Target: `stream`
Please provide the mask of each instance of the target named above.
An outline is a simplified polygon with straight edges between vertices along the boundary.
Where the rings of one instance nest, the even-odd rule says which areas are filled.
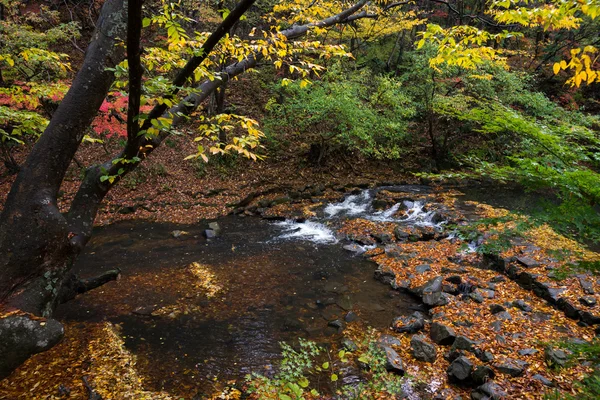
[[[393,318],[423,309],[420,302],[373,279],[375,265],[359,254],[376,246],[352,243],[336,231],[345,219],[360,218],[374,221],[429,226],[441,231],[444,221],[436,221],[434,213],[427,211],[424,202],[406,199],[382,211],[372,209],[375,191],[371,189],[350,195],[319,209],[316,217],[308,220],[271,221],[254,217],[227,216],[217,220],[221,231],[218,237],[208,240],[204,234],[209,220],[186,226],[142,221],[128,221],[98,228],[75,268],[82,277],[97,275],[101,271],[118,267],[123,271],[121,279],[77,298],[61,307],[56,316],[59,320],[80,323],[107,321],[118,325],[127,349],[137,357],[137,367],[150,390],[164,390],[187,398],[199,393],[211,393],[218,382],[242,378],[250,372],[272,375],[280,356],[280,341],[292,343],[301,336],[327,346],[340,341],[344,333],[329,322],[339,320],[346,326],[372,327],[381,331],[387,329]],[[197,296],[188,266],[196,261],[212,277],[213,297]],[[388,189],[423,195],[427,187],[408,186]]]

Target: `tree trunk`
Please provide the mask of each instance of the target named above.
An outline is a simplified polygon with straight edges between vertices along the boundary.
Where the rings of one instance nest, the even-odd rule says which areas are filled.
[[[50,317],[59,302],[59,294],[63,283],[70,278],[69,271],[80,248],[71,244],[71,228],[57,206],[57,194],[66,172],[86,130],[92,122],[114,79],[113,73],[106,70],[123,60],[123,47],[115,45],[125,37],[127,23],[126,0],[107,0],[104,5],[83,64],[70,89],[56,111],[50,123],[34,147],[23,165],[9,194],[0,218],[0,301],[5,312],[14,309],[21,310],[21,314],[8,316],[0,320],[0,343],[10,343],[10,347],[0,347],[0,379],[34,353],[45,350],[55,344],[64,332],[58,322],[51,320],[44,324],[31,316]]]

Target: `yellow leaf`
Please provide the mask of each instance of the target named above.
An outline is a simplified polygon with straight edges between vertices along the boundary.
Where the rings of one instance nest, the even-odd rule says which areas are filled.
[[[553,70],[555,75],[559,73],[561,69],[561,67],[560,63],[555,63],[553,67]]]

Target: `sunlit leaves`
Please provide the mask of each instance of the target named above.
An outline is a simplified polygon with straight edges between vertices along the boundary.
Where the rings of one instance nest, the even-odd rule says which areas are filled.
[[[495,34],[470,26],[462,25],[451,27],[446,29],[436,24],[429,24],[426,31],[421,34],[421,38],[417,44],[417,49],[421,48],[427,43],[433,44],[437,49],[437,54],[430,59],[430,66],[435,69],[444,64],[451,66],[457,66],[466,69],[473,69],[477,66],[485,62],[493,62],[504,66],[507,58],[503,56],[503,51],[492,46],[492,43],[501,41],[517,35],[506,31],[501,33]]]
[[[260,139],[264,137],[264,133],[259,128],[258,122],[250,118],[238,115],[230,114],[219,114],[213,117],[209,117],[199,116],[201,123],[198,128],[201,135],[194,139],[196,142],[207,142],[209,147],[207,151],[204,146],[198,145],[196,153],[186,157],[186,159],[201,158],[206,162],[208,161],[207,152],[213,155],[236,153],[248,158],[255,160],[264,158],[256,152],[260,145]],[[222,132],[229,136],[230,132],[236,134],[226,143],[219,143]]]
[[[599,58],[598,49],[592,46],[586,46],[582,49],[571,49],[570,53],[571,57],[569,61],[562,60],[554,64],[553,67],[554,74],[558,74],[562,70],[570,70],[572,75],[566,82],[573,86],[579,87],[582,83],[591,84],[596,82],[600,82],[600,70],[595,69],[594,67]]]
[[[530,27],[541,27],[545,30],[572,29],[579,27],[582,21],[582,16],[586,16],[594,20],[600,13],[600,3],[596,0],[579,0],[575,1],[555,0],[540,3],[531,1],[501,0],[495,0],[491,2],[491,11],[498,22],[506,24],[518,24]]]

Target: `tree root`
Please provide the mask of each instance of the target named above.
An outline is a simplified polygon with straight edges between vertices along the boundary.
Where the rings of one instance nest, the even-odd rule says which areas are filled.
[[[78,295],[99,287],[111,281],[117,280],[120,276],[121,270],[117,268],[117,269],[108,271],[96,277],[88,279],[81,279],[76,276],[78,275],[73,274],[65,282],[61,288],[61,292],[59,295],[59,302],[64,303],[73,299]]]

